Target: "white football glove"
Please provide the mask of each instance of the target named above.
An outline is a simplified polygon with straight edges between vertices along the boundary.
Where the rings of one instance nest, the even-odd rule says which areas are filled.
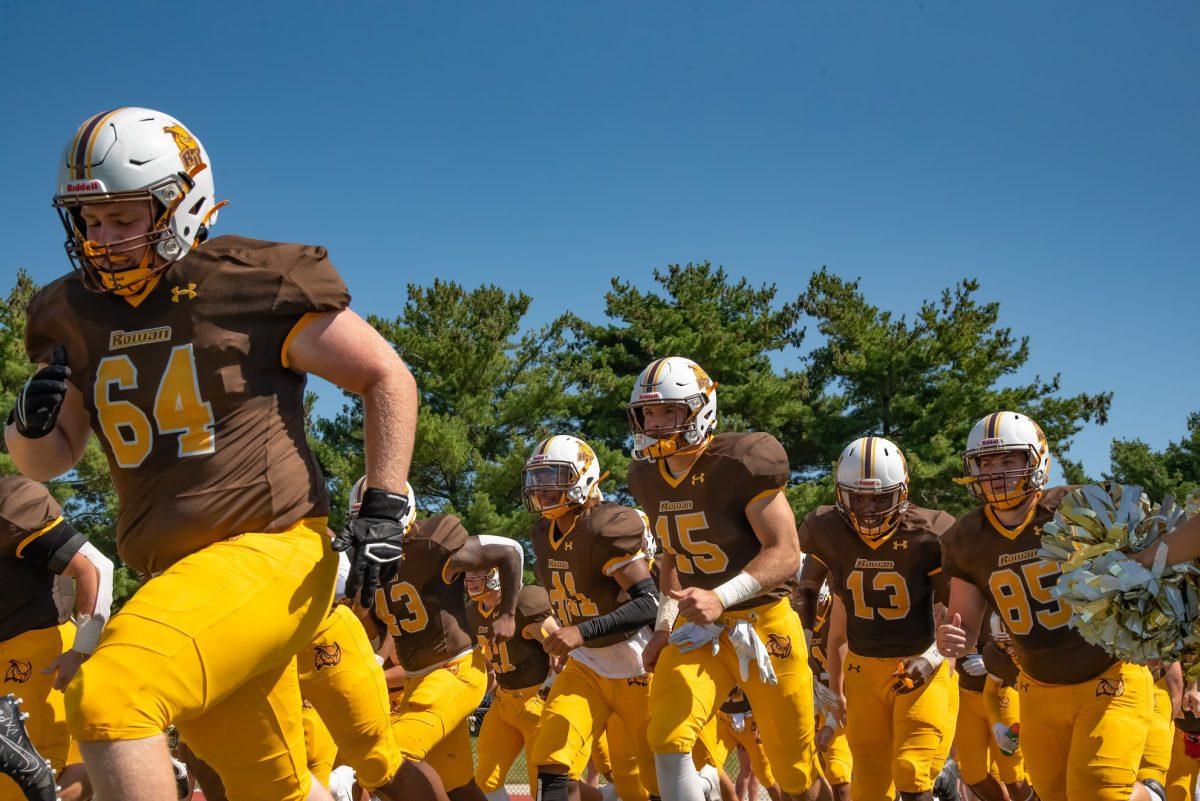
[[[728,637],[738,657],[741,678],[744,682],[749,679],[749,666],[752,661],[757,666],[760,680],[769,685],[776,685],[778,681],[767,648],[755,630],[751,622],[746,620],[739,620],[728,630]]]
[[[1019,730],[1017,723],[1011,728],[1001,722],[997,722],[992,726],[993,735],[1002,753],[1006,756],[1011,756],[1019,749]]]
[[[719,650],[719,637],[723,630],[720,625],[709,624],[686,623],[673,631],[668,639],[670,643],[677,646],[682,653],[687,653],[709,643],[712,645],[712,653],[716,654]]]
[[[981,677],[987,675],[987,671],[982,655],[975,653],[967,656],[961,659],[962,669],[969,675],[975,677]]]

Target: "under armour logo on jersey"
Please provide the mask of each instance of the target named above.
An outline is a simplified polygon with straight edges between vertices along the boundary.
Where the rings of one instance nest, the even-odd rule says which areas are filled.
[[[691,483],[694,485],[699,484],[703,484],[705,479],[705,474],[701,473],[691,476]]]
[[[892,545],[893,549],[907,549],[908,545],[908,540],[893,540]]]
[[[861,673],[861,665],[851,663],[847,667],[847,671],[852,671],[857,673]]]
[[[5,682],[25,683],[31,678],[31,662],[10,659],[8,668],[6,669]]]
[[[341,656],[340,646],[337,642],[330,645],[315,645],[314,663],[315,669],[319,671],[322,667],[332,667],[340,664]]]
[[[1096,688],[1096,697],[1104,696],[1119,697],[1123,695],[1125,687],[1123,679],[1119,679],[1115,681],[1105,678],[1100,678]]]
[[[573,542],[567,542],[565,545],[564,550],[568,550],[566,551],[572,550],[573,546]]]
[[[189,282],[187,286],[183,288],[179,287],[171,287],[172,303],[178,303],[181,296],[191,299],[197,297],[196,287],[195,283]]]

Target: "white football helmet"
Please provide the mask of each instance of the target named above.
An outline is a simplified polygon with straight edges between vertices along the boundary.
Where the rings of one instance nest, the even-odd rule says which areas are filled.
[[[1029,495],[1042,491],[1049,480],[1051,458],[1046,438],[1040,426],[1027,416],[1012,412],[996,412],[978,421],[970,432],[963,458],[965,477],[954,480],[959,483],[966,485],[974,496],[999,509],[1009,509],[1019,506]],[[1025,455],[1026,467],[1016,470],[987,473],[983,472],[979,460],[983,455],[1015,451]]]
[[[367,486],[365,474],[355,482],[349,494],[347,503],[349,520],[357,519]],[[415,495],[410,484],[406,483],[405,492],[408,497],[408,511],[400,523],[405,533],[410,530],[416,518],[417,509]]]
[[[634,459],[654,461],[705,445],[716,424],[717,414],[717,385],[697,363],[683,357],[668,357],[651,362],[639,375],[632,391],[628,408],[628,420],[634,440],[632,455]],[[651,406],[678,409],[675,426],[647,428],[644,411]]]
[[[891,533],[899,524],[909,505],[909,474],[905,457],[894,443],[881,437],[868,436],[856,440],[847,445],[838,459],[836,470],[836,507],[848,524],[865,539],[874,540]]]
[[[127,107],[99,113],[86,120],[67,144],[58,173],[57,190],[53,200],[67,234],[65,246],[70,261],[90,291],[137,295],[152,278],[206,239],[222,203],[216,203],[211,161],[201,143],[180,121],[164,113],[143,108]],[[89,239],[80,212],[82,205],[140,200],[151,204],[153,224],[148,233],[105,245]]]
[[[468,596],[474,599],[493,591],[498,591],[500,587],[500,576],[498,568],[493,567],[488,570],[466,571],[465,576],[465,585]]]
[[[596,454],[587,443],[573,436],[557,435],[540,441],[526,462],[523,471],[523,498],[527,510],[551,519],[559,517],[572,506],[583,505],[599,493],[599,484],[603,479]]]

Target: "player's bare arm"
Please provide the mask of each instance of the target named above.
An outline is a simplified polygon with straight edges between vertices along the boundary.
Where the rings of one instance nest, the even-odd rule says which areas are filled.
[[[646,671],[652,671],[663,649],[668,643],[670,634],[678,613],[678,602],[671,595],[681,589],[674,555],[665,551],[658,557],[659,575],[659,603],[652,636],[643,652],[643,663]]]
[[[830,615],[830,626],[827,641],[827,656],[830,688],[838,698],[838,708],[835,713],[840,725],[846,726],[846,702],[843,685],[843,665],[848,647],[846,609],[839,596],[833,594]]]
[[[706,624],[715,622],[727,607],[745,599],[741,596],[753,597],[764,589],[776,586],[796,573],[800,565],[800,552],[794,513],[784,493],[780,491],[754,501],[746,507],[747,517],[762,548],[738,576],[714,590],[693,587],[673,592],[672,596],[678,601],[680,615],[690,622]],[[736,582],[746,587],[726,587]]]
[[[12,421],[5,427],[5,442],[16,466],[25,476],[35,481],[44,482],[70,471],[82,457],[90,435],[90,417],[84,405],[82,393],[68,380],[64,380],[64,393],[59,397],[55,420],[47,433],[39,437],[26,436],[20,432],[15,408]],[[34,381],[48,365],[42,365],[30,381]],[[52,396],[50,402],[55,402]]]
[[[63,690],[83,662],[97,646],[101,632],[111,612],[113,563],[90,543],[85,543],[72,557],[61,575],[73,579],[75,587],[75,610],[77,622],[77,631],[73,646],[54,660],[43,672],[48,675],[56,674],[53,685],[56,690]]]
[[[364,320],[351,309],[320,314],[292,340],[287,353],[288,362],[294,369],[318,376],[364,399],[364,434],[367,486],[399,494],[404,492],[411,460],[418,406],[416,385],[411,373],[392,347]]]
[[[468,537],[465,544],[454,553],[448,561],[446,573],[453,574],[470,571],[487,571],[497,567],[499,573],[501,593],[496,616],[491,628],[494,642],[502,642],[511,638],[515,632],[515,617],[519,593],[521,589],[524,563],[523,551],[516,541],[504,537],[484,535]]]
[[[950,584],[950,599],[947,612],[947,621],[937,628],[937,648],[947,658],[956,658],[967,654],[977,639],[986,609],[986,602],[981,592],[973,585],[959,578],[952,578]]]
[[[795,593],[793,604],[805,630],[810,631],[814,628],[820,589],[828,575],[828,568],[817,558],[809,554],[801,568],[798,580],[798,587]]]

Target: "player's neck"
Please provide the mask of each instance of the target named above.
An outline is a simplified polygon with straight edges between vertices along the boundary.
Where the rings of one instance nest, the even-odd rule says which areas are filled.
[[[500,599],[500,590],[490,590],[477,597],[477,601],[485,615],[489,615],[496,607]]]
[[[666,458],[666,462],[667,470],[676,478],[686,474],[705,451],[707,442],[704,447],[700,447],[681,453],[674,454]]]
[[[993,505],[989,505],[991,511],[997,520],[1007,527],[1012,528],[1020,525],[1028,519],[1033,508],[1040,500],[1042,496],[1042,492],[1035,492],[1026,497],[1021,504],[1010,509],[1000,509]]]

